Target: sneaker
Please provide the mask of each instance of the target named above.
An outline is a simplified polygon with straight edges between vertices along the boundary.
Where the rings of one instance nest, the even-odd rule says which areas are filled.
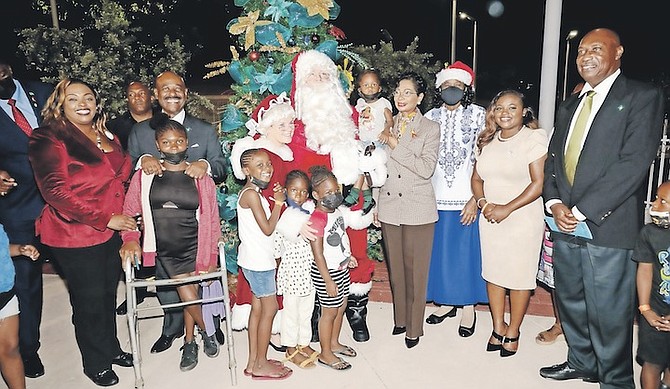
[[[214,335],[208,337],[205,331],[200,331],[200,334],[203,340],[203,350],[206,356],[212,358],[216,358],[219,354],[219,345]]]
[[[194,338],[192,341],[183,343],[185,344],[179,350],[183,350],[180,363],[180,371],[187,371],[191,370],[197,366],[198,360],[198,346]]]

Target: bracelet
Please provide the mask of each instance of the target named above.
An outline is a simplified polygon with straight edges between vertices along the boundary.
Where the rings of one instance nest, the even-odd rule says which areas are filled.
[[[641,313],[643,313],[651,310],[651,306],[648,304],[643,304],[638,307],[638,308]]]
[[[482,214],[483,214],[486,208],[489,204],[487,201],[481,209]]]
[[[480,197],[482,198],[477,199],[476,204],[478,208],[483,208],[481,207],[480,206],[480,201],[482,200],[486,200],[486,198],[484,197]]]

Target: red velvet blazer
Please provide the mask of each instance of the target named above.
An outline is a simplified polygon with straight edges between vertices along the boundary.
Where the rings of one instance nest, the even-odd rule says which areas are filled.
[[[32,165],[38,187],[47,204],[36,221],[36,233],[44,244],[55,247],[71,248],[86,247],[103,243],[110,239],[115,231],[106,227],[113,214],[122,214],[126,186],[131,172],[130,158],[122,149],[117,139],[113,143],[113,153],[121,153],[122,166],[115,168],[104,153],[70,122],[60,125],[41,127],[33,131],[29,144],[29,158]]]

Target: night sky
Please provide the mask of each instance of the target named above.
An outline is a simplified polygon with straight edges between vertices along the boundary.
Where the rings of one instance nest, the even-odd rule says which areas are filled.
[[[539,89],[544,3],[540,0],[500,0],[505,9],[500,17],[493,17],[487,11],[488,0],[458,0],[458,10],[467,12],[478,20],[478,73],[477,86],[478,100],[489,100],[499,89],[518,86],[520,81],[525,85],[532,84],[527,92],[532,102]],[[625,50],[621,67],[627,76],[643,80],[661,79],[663,71],[667,80],[670,73],[670,36],[668,26],[667,0],[637,0],[633,2],[606,0],[564,0],[561,33],[563,39],[572,28],[581,32],[572,42],[569,64],[569,89],[579,81],[574,62],[578,42],[585,32],[596,27],[610,27],[619,33]],[[392,37],[395,49],[404,49],[416,35],[419,39],[419,51],[434,53],[434,61],[449,61],[451,34],[451,0],[426,0],[404,1],[398,6],[387,0],[336,0],[342,9],[338,18],[332,22],[343,30],[348,37],[343,43],[374,45],[382,39],[381,29],[386,29]],[[224,90],[231,81],[226,75],[204,82],[200,79],[207,71],[203,64],[214,60],[229,59],[232,40],[225,27],[231,19],[240,15],[241,8],[234,6],[232,0],[185,0],[180,2],[169,23],[159,27],[181,38],[193,55],[187,75],[189,86],[205,86],[211,90]],[[42,23],[49,24],[49,17],[37,15],[30,9],[30,1],[17,2],[10,10],[4,9],[0,31],[5,39],[0,39],[0,51],[15,52],[17,40],[13,29]],[[457,58],[471,65],[472,22],[457,19]],[[565,42],[562,38],[560,49],[558,85],[561,89]],[[143,26],[146,31],[151,26]]]

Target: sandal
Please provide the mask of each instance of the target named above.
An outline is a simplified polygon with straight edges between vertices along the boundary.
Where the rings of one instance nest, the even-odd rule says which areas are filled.
[[[338,358],[338,360],[330,364],[321,360],[322,359],[317,359],[319,363],[323,365],[331,368],[335,370],[341,371],[350,369],[353,366],[342,358]]]
[[[352,348],[348,346],[344,345],[343,344],[343,349],[337,350],[335,350],[331,351],[335,354],[337,354],[349,357],[356,357],[357,355],[356,351]]]
[[[252,380],[282,380],[287,378],[291,376],[293,372],[290,368],[286,367],[281,367],[278,372],[279,374],[268,373],[268,374],[251,374]]]
[[[564,338],[564,335],[560,324],[555,323],[552,327],[547,330],[540,332],[535,338],[536,343],[542,345],[550,345],[556,342],[559,337]]]
[[[515,350],[511,350],[504,347],[505,344],[512,343],[518,343],[519,339],[520,335],[520,332],[516,337],[512,338],[505,337],[502,344],[501,345],[500,352],[500,356],[503,357],[508,357],[512,356],[516,354],[518,349],[518,344],[517,345],[517,349]]]
[[[498,351],[502,349],[503,336],[497,333],[493,329],[491,336],[492,337],[501,343],[496,344],[491,342],[490,339],[487,344],[486,351],[491,352]]]
[[[295,364],[299,367],[304,369],[308,368],[312,368],[316,366],[313,360],[311,360],[302,353],[300,349],[296,348],[294,352],[289,355],[287,350],[285,361],[289,361]],[[294,359],[298,356],[302,357],[306,359],[300,360]]]
[[[298,346],[297,348],[303,356],[304,356],[308,359],[305,361],[308,361],[315,365],[315,362],[318,357],[321,354],[313,349],[311,355],[308,355],[304,348],[302,346]]]

